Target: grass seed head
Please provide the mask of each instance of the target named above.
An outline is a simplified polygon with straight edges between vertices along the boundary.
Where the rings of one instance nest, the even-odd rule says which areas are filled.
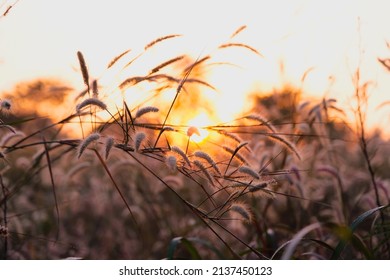
[[[210,173],[200,161],[196,160],[193,163],[196,165],[205,176],[208,181],[211,185],[215,186],[213,179],[213,178]]]
[[[140,108],[137,112],[135,116],[135,118],[138,118],[144,115],[145,114],[152,112],[157,112],[160,110],[156,107],[150,106],[145,106],[147,107]]]
[[[256,179],[260,179],[260,177],[258,173],[254,170],[251,168],[247,166],[241,166],[238,170],[239,172],[244,173],[251,176],[252,177]]]
[[[253,220],[253,216],[251,210],[250,212],[249,206],[243,203],[239,202],[233,202],[229,209],[230,210],[238,214],[242,217],[245,222],[249,223]]]
[[[97,98],[89,98],[76,105],[76,109],[77,113],[80,113],[83,108],[89,105],[93,105],[98,107],[102,109],[102,110],[106,110],[107,108],[106,104]]]
[[[178,147],[176,146],[172,146],[171,149],[171,151],[176,153],[182,157],[183,159],[187,164],[187,165],[191,167],[191,163],[185,152]]]
[[[92,142],[96,141],[100,138],[100,134],[98,133],[92,133],[81,142],[78,149],[78,158],[80,158],[82,154],[85,150]]]
[[[112,137],[108,137],[106,140],[105,145],[105,158],[107,159],[112,148],[114,144],[114,139]]]
[[[177,170],[177,161],[175,156],[171,155],[166,158],[166,164],[171,171],[174,172]]]
[[[83,54],[79,51],[78,50],[77,54],[80,65],[81,70],[83,78],[84,83],[88,88],[89,91],[89,76],[87,67]]]
[[[141,145],[143,141],[146,137],[146,134],[143,132],[137,132],[134,139],[134,146],[136,151],[138,152],[140,149]]]
[[[214,169],[220,176],[221,174],[221,173],[215,161],[206,153],[202,151],[196,151],[194,154],[195,156],[203,159],[207,161]]]

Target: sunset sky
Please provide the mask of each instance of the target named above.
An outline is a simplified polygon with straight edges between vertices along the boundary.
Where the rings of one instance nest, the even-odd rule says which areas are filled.
[[[221,70],[220,74],[212,77],[221,92],[227,92],[223,100],[237,99],[236,106],[243,107],[244,95],[255,87],[264,91],[279,87],[283,81],[299,86],[302,75],[309,69],[314,68],[308,75],[304,85],[304,92],[322,97],[329,89],[327,96],[337,98],[343,108],[348,108],[353,91],[351,77],[360,63],[363,81],[375,81],[370,102],[370,125],[379,124],[384,127],[390,123],[389,106],[375,110],[380,103],[390,99],[390,75],[377,61],[378,57],[385,58],[390,56],[386,41],[390,42],[390,2],[382,0],[364,1],[317,1],[305,0],[283,1],[178,1],[174,0],[156,1],[143,1],[115,0],[111,1],[71,0],[0,0],[0,15],[13,5],[6,16],[0,16],[0,92],[10,89],[19,82],[41,77],[53,77],[62,79],[78,90],[83,86],[78,67],[76,52],[83,51],[92,76],[100,77],[105,75],[105,68],[111,59],[126,49],[141,50],[149,42],[159,37],[170,34],[183,34],[184,36],[161,47],[161,51],[172,52],[172,57],[184,52],[196,57],[211,50],[228,39],[232,32],[242,25],[247,25],[247,29],[236,39],[259,50],[264,57],[260,58],[241,51],[226,53],[226,60],[240,61],[242,72]],[[281,62],[285,67],[281,75]],[[156,56],[161,55],[156,48]]]

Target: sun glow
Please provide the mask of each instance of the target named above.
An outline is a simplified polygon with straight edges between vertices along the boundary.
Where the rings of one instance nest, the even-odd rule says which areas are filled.
[[[207,139],[208,135],[209,137],[209,131],[205,128],[210,125],[211,121],[206,112],[201,112],[194,118],[187,122],[189,127],[188,126],[187,134],[193,142],[198,143],[200,143]]]

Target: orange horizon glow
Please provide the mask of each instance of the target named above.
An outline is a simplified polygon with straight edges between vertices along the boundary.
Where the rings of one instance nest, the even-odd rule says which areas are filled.
[[[389,100],[390,75],[376,59],[390,57],[390,51],[386,45],[386,40],[390,40],[390,31],[386,29],[390,22],[387,12],[390,4],[384,1],[307,1],[303,0],[287,1],[198,1],[191,5],[185,5],[180,1],[156,1],[151,5],[141,1],[131,4],[127,1],[50,1],[46,0],[28,1],[4,1],[0,2],[0,14],[4,13],[10,5],[14,5],[7,15],[0,17],[0,92],[9,91],[19,82],[45,77],[53,77],[67,82],[78,92],[84,88],[76,56],[76,51],[82,51],[86,59],[91,77],[99,79],[109,104],[113,109],[122,97],[115,89],[119,81],[133,75],[143,75],[153,67],[170,58],[183,54],[189,55],[193,59],[211,53],[215,62],[228,62],[235,65],[223,65],[207,68],[205,79],[218,90],[202,89],[214,114],[193,111],[184,124],[199,127],[231,120],[248,109],[248,94],[258,91],[269,92],[288,84],[301,88],[307,96],[337,98],[341,108],[350,109],[354,91],[351,77],[357,68],[361,68],[362,81],[373,81],[375,85],[370,92],[368,125],[373,128],[377,126],[383,129],[389,125],[389,106],[377,107]],[[157,38],[169,34],[183,34],[180,38],[170,40],[147,52],[126,71],[120,71],[120,67],[106,70],[108,62],[126,49],[130,49],[129,58],[142,53],[145,45]],[[261,53],[261,57],[241,49],[221,49],[216,51],[217,46],[227,42],[231,34],[242,25],[248,26],[235,40],[252,46]],[[137,92],[128,92],[130,102],[136,107],[143,103],[143,97]],[[175,94],[167,92],[162,98],[169,102]],[[140,91],[146,92],[150,90],[146,83]],[[300,79],[308,72],[303,84]],[[192,124],[191,119],[203,119]]]

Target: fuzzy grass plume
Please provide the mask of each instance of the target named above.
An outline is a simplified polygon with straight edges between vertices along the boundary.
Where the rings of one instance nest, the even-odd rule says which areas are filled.
[[[166,156],[166,161],[165,159],[166,164],[171,171],[173,172],[177,170],[177,160],[175,156],[171,155],[170,154],[167,158]]]
[[[93,142],[98,140],[100,138],[100,134],[98,133],[92,133],[82,141],[81,142],[79,145],[77,155],[79,159],[83,153],[88,146]]]
[[[297,156],[300,161],[301,159],[301,157],[296,147],[290,142],[284,138],[278,135],[274,134],[271,134],[267,136],[269,137],[284,145],[288,150],[292,152]]]
[[[111,150],[114,145],[114,139],[111,137],[107,137],[105,143],[105,158],[108,159],[109,154]]]
[[[193,162],[205,176],[209,183],[213,186],[215,186],[215,184],[213,178],[210,173],[206,168],[200,161],[196,160],[194,161]]]
[[[78,50],[77,54],[81,70],[84,83],[87,87],[88,93],[89,91],[89,86],[90,88],[89,81],[89,75],[87,65],[84,58],[83,54],[79,51]]]
[[[221,173],[215,161],[206,153],[202,151],[196,151],[194,154],[195,156],[203,159],[207,161],[220,176],[221,174]]]
[[[152,106],[148,106],[141,108],[136,112],[135,119],[138,118],[139,118],[144,115],[151,112],[157,112],[160,110],[156,107]]]
[[[241,174],[242,173],[246,174],[254,178],[255,179],[260,179],[260,175],[254,170],[250,167],[246,166],[241,166],[241,168],[240,166],[238,170]]]
[[[238,214],[242,219],[243,221],[247,223],[251,223],[252,219],[253,219],[253,215],[248,205],[238,201],[233,203],[232,203],[229,209],[231,211]]]
[[[185,152],[178,147],[176,146],[172,146],[171,149],[171,151],[176,153],[181,156],[181,157],[189,167],[191,167],[191,163],[188,157]]]
[[[246,119],[258,121],[261,124],[259,125],[264,125],[273,132],[276,133],[276,130],[274,126],[266,119],[262,116],[258,114],[253,114],[245,117]]]
[[[102,101],[97,98],[93,98],[95,97],[86,99],[77,105],[76,104],[76,109],[77,113],[80,113],[82,109],[89,105],[97,106],[98,107],[103,110],[106,110],[107,108],[106,104]]]
[[[141,145],[145,138],[146,138],[146,134],[143,132],[137,132],[134,138],[134,145],[135,151],[139,152],[140,150]]]

